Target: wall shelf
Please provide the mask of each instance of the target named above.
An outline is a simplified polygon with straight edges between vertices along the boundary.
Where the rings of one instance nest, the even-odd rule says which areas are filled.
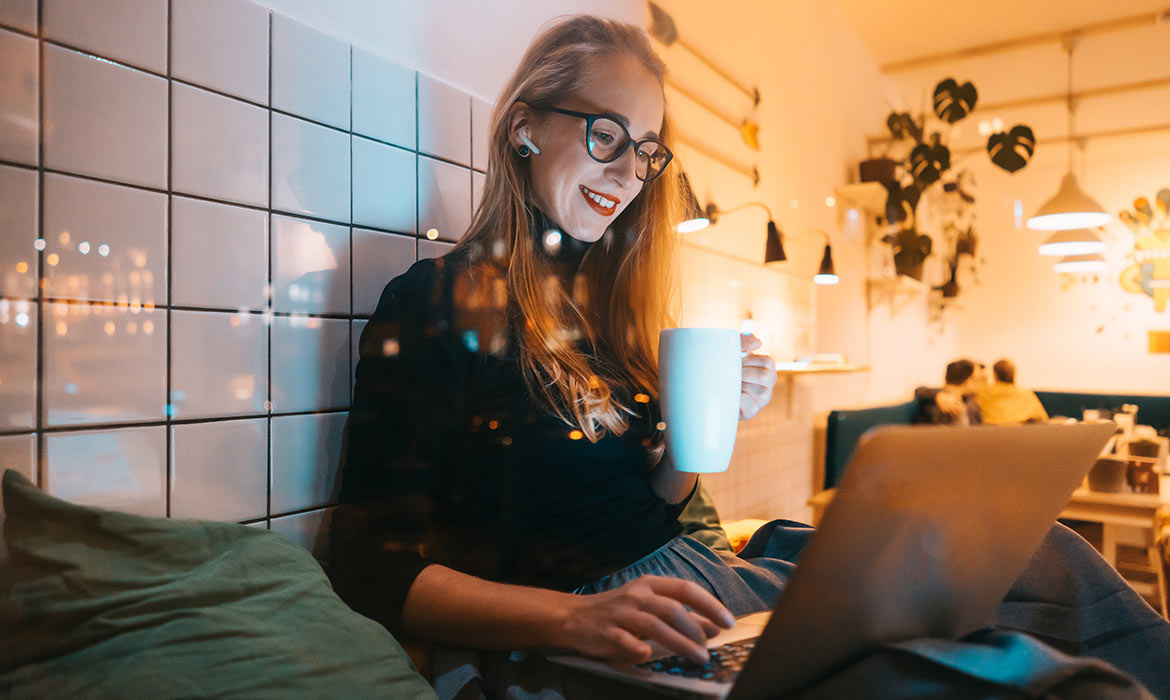
[[[842,374],[866,372],[870,371],[870,367],[862,365],[818,363],[811,363],[802,367],[786,367],[777,369],[778,379],[785,379],[787,399],[788,414],[792,416],[793,392],[794,379],[799,376],[826,374]],[[799,364],[797,363],[782,363],[786,365]]]

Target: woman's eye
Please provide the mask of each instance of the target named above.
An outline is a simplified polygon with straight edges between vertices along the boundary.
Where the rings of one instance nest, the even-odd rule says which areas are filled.
[[[609,144],[613,142],[615,137],[613,135],[603,132],[599,131],[595,131],[593,135],[595,140],[601,143],[605,144]]]

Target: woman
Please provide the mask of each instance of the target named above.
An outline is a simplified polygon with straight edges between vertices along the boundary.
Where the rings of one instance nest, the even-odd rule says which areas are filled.
[[[695,488],[696,477],[674,470],[664,449],[657,410],[656,340],[659,329],[669,326],[678,180],[670,167],[671,129],[663,94],[664,66],[639,28],[593,17],[573,17],[550,26],[534,40],[495,107],[490,130],[490,154],[483,201],[460,245],[438,261],[422,260],[386,287],[375,314],[362,335],[339,509],[333,515],[332,573],[338,591],[352,606],[403,635],[460,647],[505,650],[568,648],[621,665],[648,659],[648,639],[702,663],[707,657],[703,642],[739,615],[771,607],[810,529],[790,523],[773,524],[752,560],[718,554],[680,533],[677,516]],[[772,358],[746,354],[740,418],[750,418],[768,403],[776,377]],[[744,351],[761,346],[749,336]]]

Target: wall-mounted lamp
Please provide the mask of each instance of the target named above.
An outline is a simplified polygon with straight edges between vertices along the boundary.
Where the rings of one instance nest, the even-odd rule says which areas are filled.
[[[835,272],[835,268],[832,258],[831,244],[827,232],[819,231],[825,236],[826,244],[825,244],[822,258],[818,272],[813,279],[815,284],[824,285],[834,285],[839,282],[839,278]]]

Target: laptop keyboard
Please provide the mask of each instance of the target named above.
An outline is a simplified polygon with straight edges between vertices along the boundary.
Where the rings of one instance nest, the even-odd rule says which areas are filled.
[[[731,682],[735,680],[755,645],[756,639],[752,638],[731,643],[709,649],[710,655],[707,664],[697,664],[679,655],[659,658],[637,665],[637,668],[683,677],[726,682]]]

